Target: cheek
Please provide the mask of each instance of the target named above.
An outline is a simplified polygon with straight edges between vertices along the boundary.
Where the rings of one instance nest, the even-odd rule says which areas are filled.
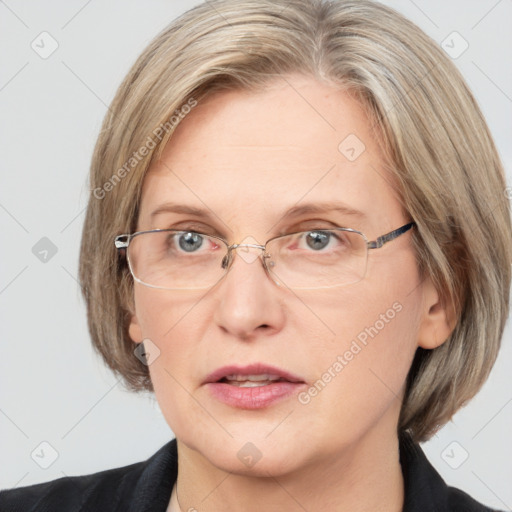
[[[204,304],[208,302],[208,296],[209,290],[184,290],[174,291],[154,289],[136,284],[134,296],[136,315],[143,336],[152,340],[162,351],[167,353],[171,350],[177,350],[181,347],[191,346],[191,342],[195,339],[194,332],[201,327],[199,319],[205,318]]]
[[[181,431],[181,422],[186,429],[186,418],[193,414],[199,423],[204,412],[191,397],[191,382],[196,376],[199,361],[205,357],[200,348],[203,327],[206,320],[206,311],[202,308],[205,292],[200,293],[187,291],[174,291],[156,290],[141,286],[135,288],[135,306],[139,325],[144,339],[149,339],[159,349],[159,354],[149,366],[149,371],[155,395],[164,416],[174,432]]]
[[[399,254],[390,272],[389,261],[375,261],[372,266],[369,278],[350,286],[323,290],[313,293],[298,294],[301,303],[308,307],[299,313],[290,312],[292,318],[304,325],[297,324],[296,328],[304,332],[316,333],[316,338],[322,332],[324,342],[319,351],[339,354],[352,349],[353,355],[359,355],[373,347],[382,355],[400,355],[405,347],[412,346],[407,352],[414,351],[416,343],[420,319],[421,297],[421,285],[413,254]],[[357,352],[359,344],[361,351]],[[347,353],[349,360],[351,355]]]
[[[318,337],[308,348],[311,372],[309,376],[312,386],[298,399],[316,420],[321,416],[325,424],[336,431],[343,426],[348,437],[357,436],[357,431],[376,423],[391,407],[397,412],[401,403],[404,384],[417,346],[417,336],[420,318],[421,292],[413,257],[406,261],[399,261],[395,272],[380,273],[381,279],[364,281],[344,290],[324,292],[313,301],[309,300],[309,305],[321,320],[329,334],[322,339]],[[306,295],[302,295],[302,300],[307,303]],[[378,267],[374,266],[374,275]]]
[[[312,328],[303,343],[312,360],[311,377],[315,379],[326,373],[344,376],[339,381],[350,378],[351,382],[357,382],[367,388],[370,381],[377,385],[380,376],[384,382],[383,386],[387,385],[398,394],[417,346],[417,335],[419,319],[416,295],[405,296],[397,292],[379,293],[374,287],[371,294],[352,294],[330,301],[325,297],[326,302],[322,307],[317,300],[315,309],[321,319],[321,327]],[[307,325],[297,325],[297,331],[304,333],[308,333]],[[324,332],[325,336],[319,336],[319,332]],[[330,380],[326,374],[324,380]]]

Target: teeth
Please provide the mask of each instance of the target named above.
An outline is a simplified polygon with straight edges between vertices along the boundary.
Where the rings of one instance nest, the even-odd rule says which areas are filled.
[[[231,382],[231,381],[244,382],[248,381],[253,382],[272,381],[276,381],[280,379],[280,377],[276,375],[269,374],[247,375],[234,374],[225,376],[225,379]]]
[[[279,376],[270,374],[247,375],[233,374],[225,377],[221,380],[238,387],[259,387],[267,385],[282,379]]]
[[[267,381],[238,381],[234,380],[236,381],[228,381],[229,384],[238,387],[245,387],[249,388],[256,387],[260,387],[276,382],[271,380]]]

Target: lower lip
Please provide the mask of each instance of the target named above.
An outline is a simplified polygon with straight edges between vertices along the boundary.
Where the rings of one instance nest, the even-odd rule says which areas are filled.
[[[296,383],[284,381],[274,383],[256,387],[241,387],[221,382],[209,383],[206,386],[216,399],[228,405],[239,408],[246,409],[258,409],[267,407],[276,402],[297,393],[306,383]]]

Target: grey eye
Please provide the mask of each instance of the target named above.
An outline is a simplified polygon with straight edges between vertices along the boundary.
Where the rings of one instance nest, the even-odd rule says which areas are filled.
[[[178,236],[178,241],[180,248],[187,252],[194,252],[202,246],[204,240],[203,236],[193,232],[188,232]]]
[[[306,236],[306,242],[309,247],[316,250],[322,249],[326,247],[329,242],[331,237],[331,233],[327,232],[319,231],[311,231]]]

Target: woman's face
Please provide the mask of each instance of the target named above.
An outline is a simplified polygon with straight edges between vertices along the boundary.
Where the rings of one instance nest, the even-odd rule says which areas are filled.
[[[395,435],[405,379],[418,344],[429,347],[444,340],[436,291],[420,279],[411,242],[411,231],[380,248],[370,251],[366,278],[354,284],[330,289],[292,290],[275,284],[267,275],[259,258],[246,258],[237,250],[230,270],[215,286],[205,290],[159,290],[135,283],[135,308],[129,334],[136,343],[149,338],[161,353],[149,366],[156,397],[168,424],[183,447],[207,463],[230,472],[277,475],[327,461],[368,436],[384,438]],[[230,243],[265,243],[269,238],[286,232],[340,226],[361,230],[370,241],[410,221],[403,214],[370,125],[358,103],[346,93],[298,75],[277,81],[263,93],[222,92],[195,107],[180,123],[160,162],[152,167],[144,180],[138,230],[161,228],[192,229],[222,236]],[[271,387],[204,383],[212,372],[226,366],[244,367],[257,364],[275,367],[296,377],[299,383],[270,386],[285,394],[274,400],[249,402],[251,392],[260,397]],[[202,210],[193,214],[170,211],[150,215],[166,202]],[[332,209],[333,204],[362,212],[358,214]],[[291,215],[288,210],[308,205],[312,207]],[[227,389],[227,400],[214,391]]]

